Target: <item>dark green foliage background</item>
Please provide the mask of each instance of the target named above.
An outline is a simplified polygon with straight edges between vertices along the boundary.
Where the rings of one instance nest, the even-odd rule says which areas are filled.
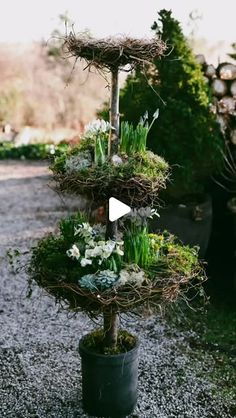
[[[157,60],[144,71],[138,70],[128,77],[120,96],[120,111],[123,119],[137,123],[147,109],[150,116],[159,108],[161,114],[148,135],[148,145],[151,150],[165,158],[172,166],[172,182],[167,189],[172,198],[177,198],[185,194],[202,192],[209,181],[209,177],[221,167],[221,151],[223,143],[215,117],[210,111],[210,100],[208,88],[203,78],[200,66],[196,62],[193,54],[184,36],[178,21],[173,18],[170,11],[162,10],[159,13],[159,23],[155,22],[152,27],[155,35],[162,38],[168,44],[168,51],[165,57]]]

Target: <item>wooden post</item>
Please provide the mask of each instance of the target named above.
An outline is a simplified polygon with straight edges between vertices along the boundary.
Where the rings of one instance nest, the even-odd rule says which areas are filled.
[[[111,90],[110,111],[110,122],[112,127],[110,135],[109,144],[109,155],[113,155],[117,153],[118,152],[119,134],[119,90],[118,71],[118,67],[117,69],[113,69],[111,72]]]
[[[109,143],[108,155],[110,156],[115,154],[118,152],[119,138],[119,85],[118,78],[119,72],[118,68],[111,70],[111,88],[110,111],[110,123],[112,127],[110,134]],[[107,222],[106,239],[110,239],[115,240],[117,232],[117,221],[111,222],[109,221],[109,217],[108,208],[107,209]]]
[[[119,138],[119,93],[118,72],[118,68],[111,71],[111,88],[110,111],[110,123],[112,127],[110,134],[108,148],[108,155],[111,156],[118,152]],[[104,325],[104,346],[112,348],[116,346],[117,342],[118,330],[119,319],[117,313],[113,312],[111,309],[103,313]],[[107,216],[106,239],[116,240],[117,232],[117,221],[111,222],[109,220],[109,216],[108,203],[106,209]]]

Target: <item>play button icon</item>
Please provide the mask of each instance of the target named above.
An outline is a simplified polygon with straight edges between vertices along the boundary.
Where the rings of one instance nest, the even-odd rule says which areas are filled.
[[[115,198],[111,197],[109,200],[109,221],[113,222],[125,215],[129,213],[131,210],[131,208],[130,207],[119,200]]]

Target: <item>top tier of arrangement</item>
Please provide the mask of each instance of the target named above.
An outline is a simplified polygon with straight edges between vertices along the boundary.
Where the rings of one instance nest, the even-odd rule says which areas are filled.
[[[116,38],[111,37],[102,39],[96,39],[84,34],[76,35],[71,32],[65,39],[64,46],[64,50],[71,56],[85,59],[88,63],[88,67],[93,66],[99,69],[107,68],[112,71],[117,70],[121,70],[129,64],[129,69],[125,68],[125,72],[131,70],[135,67],[152,62],[154,59],[163,55],[166,49],[166,45],[162,40],[157,38],[153,39],[134,39],[129,37],[123,36]]]

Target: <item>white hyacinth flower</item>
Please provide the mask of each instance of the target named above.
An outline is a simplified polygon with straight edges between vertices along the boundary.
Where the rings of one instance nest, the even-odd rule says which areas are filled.
[[[80,252],[77,246],[74,244],[71,249],[69,249],[66,253],[69,257],[77,259],[81,258],[80,257]]]

